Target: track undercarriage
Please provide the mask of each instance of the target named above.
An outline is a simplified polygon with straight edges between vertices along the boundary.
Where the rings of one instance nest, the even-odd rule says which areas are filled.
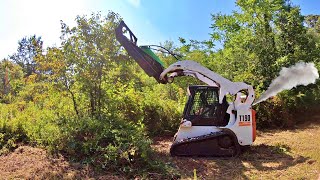
[[[186,139],[179,141],[174,142],[171,147],[170,152],[171,156],[205,156],[228,157],[233,157],[239,155],[241,151],[241,149],[234,134],[230,132],[226,131],[221,131],[215,132],[205,135]]]

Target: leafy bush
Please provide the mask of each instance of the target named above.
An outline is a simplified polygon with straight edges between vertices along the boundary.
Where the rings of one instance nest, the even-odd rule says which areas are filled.
[[[174,84],[170,85],[166,85],[156,84],[153,79],[150,78],[143,74],[143,78],[151,80],[151,83],[140,88],[136,88],[137,84],[146,82],[129,82],[126,84],[117,83],[107,88],[106,86],[106,96],[108,100],[107,111],[111,111],[119,117],[119,118],[129,122],[140,122],[144,124],[149,135],[163,135],[161,134],[173,135],[176,131],[179,125],[181,119],[186,97],[185,90]]]
[[[259,129],[275,127],[280,128],[290,128],[299,123],[302,123],[298,120],[308,120],[302,116],[304,116],[311,112],[319,111],[319,85],[317,84],[306,86],[299,86],[291,90],[287,90],[280,93],[276,96],[268,100],[258,104],[256,108],[257,112],[257,125]]]
[[[20,140],[19,138],[20,134],[16,135],[11,133],[5,132],[0,132],[0,155],[6,154],[8,153],[17,147],[17,145],[16,143]]]
[[[101,114],[100,119],[88,116],[82,116],[79,118],[72,110],[70,113],[71,99],[62,95],[57,93],[49,84],[47,88],[40,93],[30,90],[23,93],[17,100],[11,104],[0,104],[0,149],[1,154],[9,152],[15,148],[17,143],[22,142],[44,147],[53,153],[58,152],[62,152],[72,160],[92,165],[98,168],[124,173],[130,176],[143,173],[148,170],[161,170],[158,162],[151,159],[152,150],[150,146],[151,142],[147,135],[144,124],[139,121],[128,121],[128,119],[123,119],[125,111],[112,111],[116,113]],[[113,100],[120,105],[122,98]],[[41,99],[41,103],[35,100],[41,97],[46,97]],[[25,100],[33,99],[33,101],[24,101],[25,97],[29,97]],[[125,92],[122,96],[129,97]],[[110,105],[109,110],[114,107]],[[136,102],[131,100],[132,104]]]
[[[163,85],[156,85],[152,88],[144,88],[145,98],[144,96],[142,108],[144,116],[143,118],[143,122],[146,126],[148,131],[151,135],[158,135],[160,134],[173,135],[176,131],[179,125],[181,119],[184,106],[185,95],[184,91],[180,88],[176,86],[172,85],[171,87],[166,87]]]
[[[293,117],[289,110],[284,105],[282,101],[277,98],[274,98],[274,99],[262,102],[263,103],[258,104],[256,108],[254,109],[258,112],[257,115],[257,129],[275,128],[279,128],[288,127],[292,126],[294,122],[293,121],[292,117]]]
[[[145,132],[144,127],[141,123],[137,124],[130,123],[114,118],[106,118],[103,120],[99,120],[90,118],[86,118],[79,120],[74,120],[62,127],[64,132],[65,144],[62,150],[76,160],[92,164],[104,169],[121,171],[126,173],[130,173],[130,171],[136,172],[140,166],[142,167],[148,164],[150,150],[150,141],[147,137]]]

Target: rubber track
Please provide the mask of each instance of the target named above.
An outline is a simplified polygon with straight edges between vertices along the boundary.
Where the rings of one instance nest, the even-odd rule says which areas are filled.
[[[225,130],[221,131],[215,132],[212,133],[196,137],[189,138],[178,141],[173,143],[170,149],[170,152],[172,156],[211,156],[220,157],[218,156],[231,157],[237,156],[240,154],[241,150],[236,137],[233,133],[234,132],[229,132]],[[175,150],[180,147],[178,146],[187,145],[195,145],[193,148],[197,149],[197,145],[199,142],[208,141],[208,143],[214,139],[215,138],[217,145],[218,143],[218,138],[224,136],[226,135],[230,137],[233,141],[234,146],[232,146],[235,151],[231,154],[216,154],[212,153],[212,155],[202,154],[192,155],[182,154],[178,154]],[[209,150],[212,152],[229,150],[221,147],[217,147],[220,149],[213,149]]]

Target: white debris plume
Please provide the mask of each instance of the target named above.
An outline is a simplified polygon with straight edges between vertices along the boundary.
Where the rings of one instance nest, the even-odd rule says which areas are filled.
[[[311,83],[315,83],[316,79],[319,78],[319,74],[317,69],[314,64],[315,63],[310,63],[300,62],[288,68],[283,67],[278,77],[272,81],[271,85],[268,88],[253,104],[254,105],[263,101],[271,97],[284,90],[288,90],[299,85],[303,85],[305,86]]]

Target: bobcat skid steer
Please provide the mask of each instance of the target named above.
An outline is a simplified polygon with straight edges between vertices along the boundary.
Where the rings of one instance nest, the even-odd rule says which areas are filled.
[[[254,142],[256,135],[255,111],[251,107],[255,97],[253,87],[242,82],[232,82],[215,73],[196,62],[188,60],[178,61],[165,69],[160,60],[151,50],[149,46],[137,47],[137,39],[122,20],[116,30],[116,38],[125,49],[129,55],[133,58],[148,75],[153,77],[160,83],[166,84],[172,82],[175,77],[184,76],[191,76],[207,84],[206,86],[198,85],[188,87],[188,93],[189,97],[184,110],[183,116],[178,131],[174,137],[170,152],[172,156],[237,156],[240,152],[242,146],[250,145]],[[233,102],[227,103],[226,94],[234,98]]]

